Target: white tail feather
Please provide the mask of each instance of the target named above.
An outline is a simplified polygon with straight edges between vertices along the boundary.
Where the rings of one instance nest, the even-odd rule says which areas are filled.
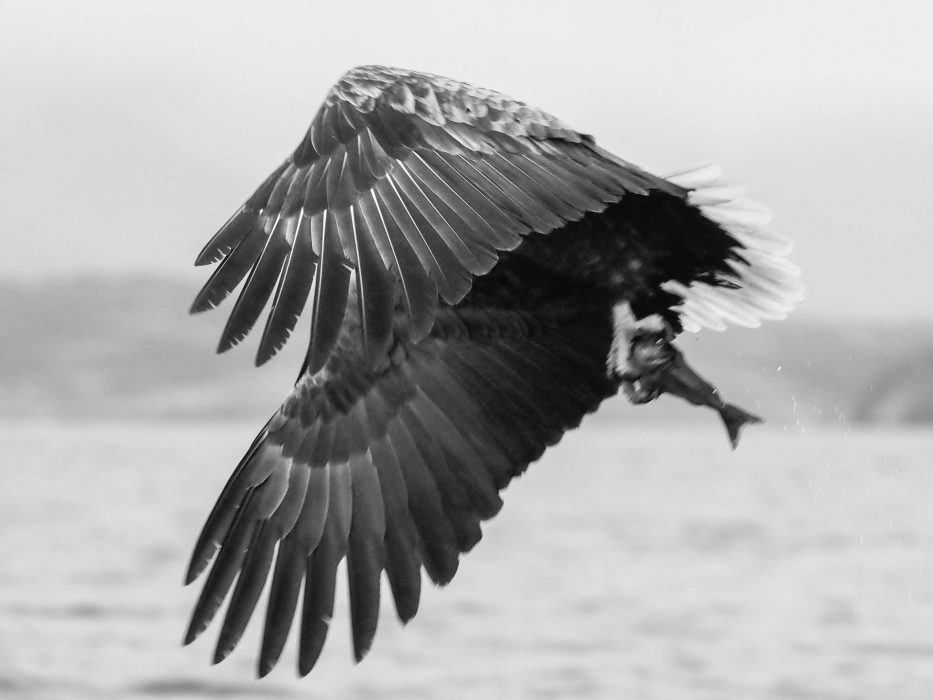
[[[701,166],[669,175],[666,179],[675,184],[686,189],[696,190],[702,187],[717,184],[719,179],[722,175],[722,168],[717,164],[705,164]]]
[[[742,186],[715,186],[691,191],[688,197],[688,202],[695,206],[709,205],[730,202],[734,201],[744,196],[746,188]]]
[[[743,259],[727,261],[734,274],[723,276],[725,282],[735,283],[734,287],[695,282],[688,287],[676,281],[668,281],[662,285],[664,289],[683,298],[683,303],[673,308],[678,311],[685,331],[695,332],[703,328],[724,330],[727,323],[756,328],[765,319],[774,320],[783,318],[803,296],[799,268],[784,257],[793,247],[789,240],[766,227],[772,217],[769,210],[762,205],[744,197],[745,189],[720,182],[722,168],[711,164],[678,173],[667,178],[671,182],[689,190],[687,201],[701,211],[704,216],[727,232],[739,243],[735,251]]]

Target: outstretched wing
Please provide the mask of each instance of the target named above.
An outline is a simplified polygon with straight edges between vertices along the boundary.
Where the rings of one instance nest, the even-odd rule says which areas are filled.
[[[196,264],[220,263],[193,303],[192,312],[213,308],[246,279],[222,336],[218,351],[234,346],[251,330],[271,296],[273,301],[257,355],[257,364],[270,359],[287,339],[310,295],[311,301],[311,337],[306,364],[312,373],[322,367],[334,347],[347,305],[349,284],[355,284],[367,355],[372,361],[384,354],[390,339],[397,286],[416,341],[429,332],[440,300],[453,305],[469,291],[474,276],[486,274],[497,262],[499,252],[515,248],[529,231],[545,233],[619,200],[626,194],[658,189],[684,196],[683,189],[615,158],[547,113],[490,90],[423,73],[369,66],[350,70],[331,90],[301,144],[204,247]]]
[[[443,585],[456,574],[459,554],[472,548],[481,538],[480,521],[492,517],[502,505],[498,492],[615,390],[618,383],[605,372],[612,331],[609,304],[588,302],[573,308],[536,312],[477,309],[441,310],[431,334],[419,343],[396,345],[391,366],[378,372],[370,370],[364,358],[341,341],[327,369],[312,377],[306,373],[279,411],[263,429],[225,487],[200,536],[187,575],[190,583],[217,554],[194,612],[186,639],[189,643],[205,629],[237,579],[215,652],[217,662],[228,655],[240,638],[270,572],[272,578],[259,665],[259,675],[265,675],[278,661],[297,608],[301,606],[299,671],[309,673],[322,649],[334,603],[336,568],[346,557],[354,649],[358,661],[368,650],[376,630],[382,570],[386,571],[399,617],[405,622],[418,611],[422,565],[433,581]]]

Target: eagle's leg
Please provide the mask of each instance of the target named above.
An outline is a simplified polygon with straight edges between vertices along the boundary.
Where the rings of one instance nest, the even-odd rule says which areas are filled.
[[[607,359],[608,371],[620,379],[623,391],[631,403],[638,405],[650,402],[659,397],[662,392],[661,386],[645,380],[644,371],[647,366],[660,368],[670,361],[672,348],[664,341],[671,334],[668,326],[660,316],[654,315],[637,321],[626,303],[620,303],[613,308],[614,333],[610,354]]]
[[[646,369],[660,369],[673,360],[676,350],[669,344],[674,334],[667,323],[660,315],[653,315],[640,319],[636,319],[628,304],[623,302],[613,306],[613,339],[607,362],[607,369],[609,373],[620,378],[627,395],[635,403],[644,403],[657,397],[660,392],[649,389],[640,380]]]
[[[613,308],[614,334],[608,362],[610,372],[621,379],[623,390],[632,403],[639,404],[649,402],[665,392],[678,396],[695,405],[708,406],[718,412],[726,428],[733,448],[737,445],[740,430],[745,424],[762,422],[760,418],[722,400],[717,389],[697,374],[685,361],[682,354],[672,345],[673,333],[669,325],[659,316],[655,315],[636,320],[627,304],[618,304]]]

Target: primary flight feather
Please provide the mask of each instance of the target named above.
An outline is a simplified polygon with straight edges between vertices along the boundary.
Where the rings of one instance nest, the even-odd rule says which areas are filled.
[[[444,585],[455,575],[460,557],[481,539],[480,523],[499,512],[501,489],[621,386],[635,404],[668,392],[718,411],[735,446],[741,426],[759,419],[727,403],[688,367],[670,341],[680,332],[782,318],[801,295],[796,268],[784,259],[788,242],[764,228],[768,214],[719,181],[719,170],[709,166],[662,179],[616,157],[553,116],[500,93],[417,71],[366,65],[349,71],[331,89],[301,143],[205,246],[195,264],[219,263],[193,304],[192,312],[213,308],[243,283],[221,338],[219,352],[244,339],[272,299],[256,358],[261,365],[284,345],[304,308],[309,310],[311,332],[307,353],[294,388],[251,445],[213,507],[196,545],[185,581],[191,582],[213,561],[185,638],[189,643],[204,630],[229,594],[214,660],[224,659],[238,642],[267,582],[269,590],[258,672],[264,676],[276,663],[297,617],[300,673],[307,674],[318,660],[333,611],[337,567],[346,558],[354,652],[358,661],[368,652],[376,630],[383,571],[402,622],[418,612],[422,567],[433,582]]]

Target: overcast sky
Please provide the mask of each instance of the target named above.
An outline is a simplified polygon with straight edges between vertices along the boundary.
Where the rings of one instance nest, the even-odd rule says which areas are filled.
[[[801,313],[862,317],[933,316],[927,280],[933,257],[933,41],[933,4],[926,2],[505,2],[240,2],[0,2],[0,237],[0,277],[29,278],[93,269],[159,271],[191,279],[193,292],[205,274],[189,267],[201,245],[297,143],[329,85],[352,64],[377,63],[423,69],[492,87],[549,110],[628,160],[662,173],[710,159],[722,163],[731,180],[750,185],[750,193],[775,211],[775,227],[794,238],[809,294]]]

